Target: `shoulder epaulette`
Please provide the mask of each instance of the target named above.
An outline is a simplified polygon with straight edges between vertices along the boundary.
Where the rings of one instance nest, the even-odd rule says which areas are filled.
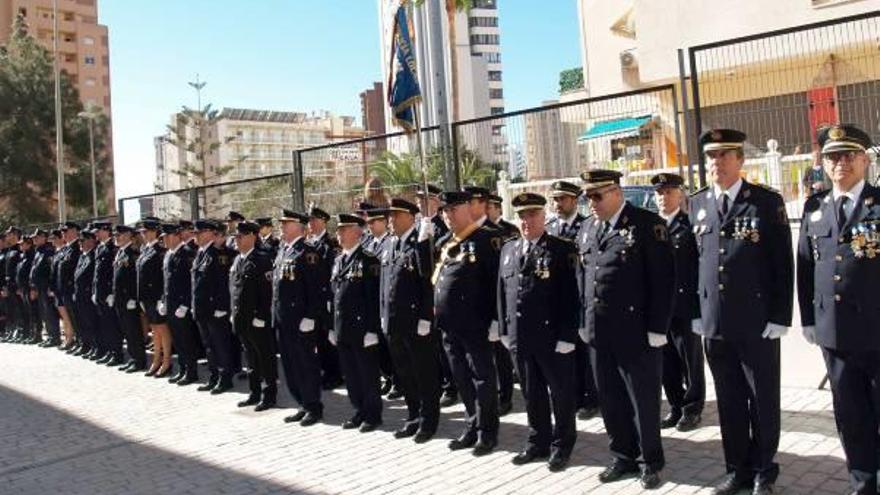
[[[690,194],[690,197],[695,197],[695,196],[704,192],[708,190],[709,188],[709,186],[705,186],[705,187],[699,189]]]

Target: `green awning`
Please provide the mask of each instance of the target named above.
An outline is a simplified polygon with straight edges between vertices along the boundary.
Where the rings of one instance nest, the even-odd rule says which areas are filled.
[[[608,136],[623,137],[627,137],[637,135],[643,126],[651,121],[652,116],[642,116],[640,117],[632,117],[599,122],[582,134],[578,139],[579,142]]]

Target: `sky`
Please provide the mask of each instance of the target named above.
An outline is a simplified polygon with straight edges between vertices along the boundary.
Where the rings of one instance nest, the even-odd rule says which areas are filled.
[[[153,138],[162,134],[172,115],[184,105],[196,107],[196,92],[186,83],[198,77],[208,83],[202,92],[202,103],[219,108],[227,107],[306,112],[323,110],[360,119],[359,93],[381,79],[377,0],[155,0],[136,2],[129,0],[100,0],[99,21],[109,27],[115,175],[117,198],[152,192],[155,164]],[[581,65],[576,1],[572,0],[500,0],[499,7],[506,111],[512,111],[540,105],[542,101],[557,98],[559,71]]]

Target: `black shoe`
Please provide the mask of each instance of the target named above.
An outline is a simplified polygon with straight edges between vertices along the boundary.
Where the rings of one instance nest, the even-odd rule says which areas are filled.
[[[752,495],[770,495],[774,492],[772,483],[756,483],[753,488]]]
[[[385,379],[382,384],[382,385],[380,389],[380,395],[384,396],[390,392],[392,388],[393,384],[393,382],[389,379]]]
[[[236,407],[247,407],[256,405],[260,403],[260,395],[252,393],[247,399],[238,403]]]
[[[144,370],[145,368],[146,367],[135,363],[129,368],[124,371],[129,374],[140,372]]]
[[[712,491],[712,495],[733,495],[744,489],[752,487],[752,481],[747,479],[738,478],[735,474],[728,474],[721,483],[716,486]]]
[[[605,483],[613,482],[621,479],[629,475],[639,473],[638,465],[626,463],[618,459],[616,459],[612,464],[599,474],[599,478],[600,482]]]
[[[302,410],[299,410],[298,412],[292,415],[285,417],[284,420],[285,423],[293,423],[301,421],[306,415],[306,411]]]
[[[398,439],[406,438],[414,436],[417,432],[419,428],[419,424],[418,421],[409,421],[404,424],[404,426],[394,432],[394,437]]]
[[[368,422],[364,422],[360,425],[359,432],[362,433],[367,433],[375,431],[382,423],[381,422],[372,423]]]
[[[112,360],[114,356],[111,353],[107,353],[102,355],[97,359],[96,360],[96,364],[100,364],[105,365],[110,361]]]
[[[578,409],[577,414],[577,419],[584,420],[588,420],[596,416],[599,412],[598,406],[585,406],[587,407],[582,407]]]
[[[130,369],[135,365],[134,361],[131,361],[131,360],[117,367],[118,371],[126,372]]]
[[[197,390],[203,392],[212,390],[218,385],[219,379],[217,375],[212,375],[209,379],[205,384],[198,387]]]
[[[413,438],[414,442],[419,444],[428,442],[435,434],[437,430],[422,429],[424,428],[419,427]]]
[[[661,481],[658,471],[652,468],[644,467],[641,472],[640,479],[640,483],[643,489],[650,490],[656,489],[660,485]]]
[[[225,377],[220,379],[216,386],[209,392],[213,395],[218,395],[230,390],[233,389],[233,384],[231,378]]]
[[[98,350],[96,349],[92,351],[94,352],[89,353],[88,358],[88,359],[93,361],[98,362],[104,358],[105,354],[102,353]]]
[[[187,374],[177,382],[177,386],[186,386],[198,382],[199,379],[197,374]]]
[[[688,432],[694,430],[700,426],[701,420],[701,414],[686,414],[679,420],[676,426],[676,429],[681,432]]]
[[[276,406],[276,402],[274,399],[270,399],[264,398],[254,409],[255,412],[262,412],[273,408]]]
[[[660,427],[662,429],[666,429],[675,427],[682,418],[682,413],[679,411],[672,410],[661,420]]]
[[[476,431],[472,430],[467,430],[467,431],[460,436],[460,437],[449,442],[448,447],[452,451],[461,450],[472,447],[476,444],[477,440],[477,435]]]
[[[174,370],[173,366],[171,366],[163,372],[158,372],[153,376],[158,379],[165,378],[171,376]]]
[[[248,379],[248,372],[245,370],[241,370],[236,373],[235,378],[242,381]]]
[[[344,422],[342,426],[343,429],[354,429],[358,428],[363,424],[363,420],[359,416],[355,415],[355,416]]]
[[[472,452],[473,456],[482,456],[490,454],[494,449],[497,445],[497,439],[493,438],[487,439],[480,438],[474,445]]]
[[[399,389],[396,387],[392,387],[391,391],[388,393],[387,398],[389,400],[395,400],[403,398],[403,392]]]
[[[159,368],[152,368],[150,369],[144,373],[144,376],[149,377],[155,377],[155,376],[158,372]]]
[[[512,458],[512,463],[515,465],[524,465],[532,462],[537,460],[541,460],[548,457],[548,451],[542,451],[532,448],[528,448],[522,451]]]
[[[186,376],[186,372],[185,368],[181,367],[178,373],[171,377],[168,381],[170,383],[176,383],[180,381]]]
[[[440,400],[439,404],[441,408],[449,407],[455,405],[459,399],[457,394],[455,393],[444,392]]]
[[[299,423],[302,426],[307,427],[315,424],[320,421],[323,417],[322,413],[307,412],[306,414]]]
[[[104,364],[109,367],[117,367],[123,364],[123,358],[118,355],[114,354],[112,354],[110,359],[105,362]]]
[[[569,462],[569,456],[564,454],[558,450],[551,453],[551,455],[548,461],[548,469],[552,472],[560,472],[566,469]]]
[[[512,401],[505,401],[503,402],[499,402],[498,409],[498,416],[501,417],[507,415],[512,409]]]
[[[326,391],[334,390],[339,387],[344,383],[341,377],[334,378],[328,379],[322,382],[322,389]]]

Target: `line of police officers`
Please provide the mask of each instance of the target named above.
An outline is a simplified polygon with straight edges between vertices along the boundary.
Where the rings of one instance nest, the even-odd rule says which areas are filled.
[[[461,399],[467,412],[463,431],[448,447],[484,456],[497,446],[500,416],[509,411],[515,377],[520,382],[530,429],[525,448],[512,459],[516,465],[546,458],[550,471],[565,469],[576,439],[575,417],[602,413],[613,461],[598,477],[604,483],[637,474],[644,489],[657,488],[664,462],[660,428],[690,431],[700,425],[705,396],[703,349],[715,382],[727,475],[712,493],[772,493],[779,469],[774,460],[780,435],[780,339],[791,324],[794,278],[791,231],[781,195],[742,179],[744,133],[720,128],[699,137],[713,184],[693,194],[685,211],[682,177],[663,173],[652,178],[659,215],[625,201],[618,171],[596,170],[583,173],[583,187],[561,181],[553,184],[554,218],[545,219],[546,198],[526,192],[511,199],[520,227],[499,220],[501,198],[478,186],[442,193],[434,186],[419,192],[429,211],[403,198],[337,216],[335,242],[325,231],[330,216],[314,206],[307,214],[282,209],[279,240],[271,236],[271,218],[249,222],[233,211],[224,223],[208,220],[170,225],[149,217],[138,223],[144,245],[134,249],[132,227],[107,225],[99,222],[81,231],[75,223],[22,238],[16,228],[7,229],[2,254],[5,339],[39,343],[44,321],[50,345],[60,345],[59,315],[65,323],[65,349],[113,366],[122,363],[124,339],[130,360],[122,369],[132,372],[147,368],[141,314],[153,331],[154,358],[147,375],[170,375],[173,344],[181,371],[171,380],[183,385],[198,381],[197,360],[205,352],[211,377],[201,389],[221,393],[231,388],[241,344],[246,353],[250,395],[238,405],[264,410],[275,406],[278,355],[292,396],[301,408],[284,421],[308,426],[322,420],[321,389],[335,387],[344,376],[354,414],[342,427],[368,432],[382,424],[382,395],[392,384],[407,404],[408,417],[393,436],[425,442],[436,434],[440,408]],[[832,385],[835,413],[855,493],[876,493],[880,384],[880,309],[867,289],[880,281],[880,190],[865,182],[870,137],[852,125],[823,128],[817,137],[834,187],[807,200],[797,252],[797,282],[805,338],[822,347]],[[577,213],[579,195],[586,194],[591,216]],[[661,386],[670,405],[668,416],[660,418]],[[390,385],[380,390],[380,376]]]

